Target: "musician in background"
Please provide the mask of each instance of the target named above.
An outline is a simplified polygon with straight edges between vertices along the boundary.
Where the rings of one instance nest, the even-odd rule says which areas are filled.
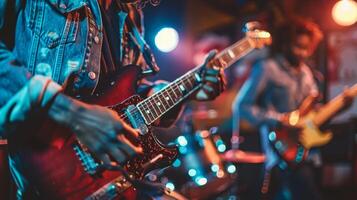
[[[138,136],[138,132],[126,124],[114,111],[102,106],[85,103],[88,99],[94,99],[113,85],[116,75],[121,73],[131,65],[139,66],[142,71],[138,83],[131,83],[121,86],[124,92],[132,85],[138,86],[138,93],[144,97],[158,90],[164,86],[163,82],[151,83],[141,80],[148,73],[152,74],[158,71],[155,61],[148,47],[143,39],[143,16],[141,8],[147,3],[158,4],[159,1],[150,0],[89,0],[83,1],[75,0],[19,1],[4,1],[0,2],[0,132],[0,137],[8,139],[11,171],[18,188],[17,199],[33,199],[50,197],[51,193],[47,191],[39,191],[36,176],[28,168],[28,164],[24,160],[29,159],[25,153],[18,153],[19,147],[32,146],[37,149],[43,148],[47,141],[46,134],[40,135],[36,132],[50,121],[68,129],[75,134],[78,140],[99,160],[107,166],[115,164],[121,164],[133,156],[141,152],[141,147],[136,143],[134,138]],[[201,89],[192,95],[191,99],[202,100],[209,100],[215,98],[222,90],[222,75],[219,70],[205,67],[203,71],[203,84]],[[167,125],[173,122],[178,113],[171,113],[166,114],[166,120],[162,120],[161,124]],[[60,149],[65,141],[57,141],[51,148]],[[204,64],[215,56],[212,52]]]
[[[303,100],[310,95],[315,96],[319,94],[318,88],[315,82],[311,69],[306,65],[305,60],[311,56],[322,38],[322,34],[317,25],[302,18],[293,17],[285,23],[278,26],[272,31],[273,42],[270,52],[270,56],[255,63],[252,68],[251,73],[233,102],[233,131],[238,132],[239,126],[248,125],[253,128],[259,129],[262,148],[266,156],[265,167],[264,185],[261,189],[267,199],[321,199],[312,167],[320,162],[318,154],[312,152],[308,161],[299,168],[292,170],[287,167],[273,150],[269,143],[268,136],[269,130],[281,126],[285,126],[295,130],[288,122],[288,114],[299,107]],[[255,192],[259,193],[260,188],[256,188]]]

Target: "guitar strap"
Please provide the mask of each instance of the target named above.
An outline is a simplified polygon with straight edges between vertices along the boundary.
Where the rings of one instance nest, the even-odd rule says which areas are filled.
[[[271,169],[265,169],[264,172],[264,176],[262,185],[261,189],[262,199],[268,199],[268,194],[271,178]]]
[[[129,29],[131,29],[131,31],[129,33],[130,37],[139,48],[143,56],[146,63],[149,67],[149,70],[147,70],[143,71],[143,74],[146,75],[156,74],[159,70],[159,68],[157,64],[154,56],[151,50],[151,49],[142,36],[138,30],[138,29],[134,24],[130,17],[126,19],[129,25]]]
[[[151,50],[151,49],[144,39],[137,26],[133,20],[130,16],[128,18],[128,13],[124,12],[126,10],[130,10],[128,9],[124,9],[124,6],[117,0],[116,0],[117,4],[121,11],[118,13],[119,19],[119,24],[120,44],[121,42],[120,49],[120,55],[121,61],[125,52],[123,48],[123,41],[125,28],[125,24],[128,29],[128,33],[130,38],[139,49],[142,54],[145,61],[149,69],[143,71],[142,74],[146,76],[146,75],[150,75],[155,74],[159,71],[159,68],[157,64],[154,56]]]

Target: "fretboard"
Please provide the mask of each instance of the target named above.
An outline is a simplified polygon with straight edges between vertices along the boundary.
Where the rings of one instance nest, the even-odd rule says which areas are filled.
[[[320,108],[316,114],[313,119],[314,124],[318,126],[320,126],[333,117],[345,106],[345,100],[343,94],[341,94],[339,95],[330,101],[321,108]],[[357,95],[357,84],[354,85],[354,86],[349,89],[351,97],[353,97]]]
[[[146,122],[149,125],[158,119],[164,114],[177,105],[198,89],[202,83],[201,78],[201,68],[200,66],[193,69],[174,81],[169,84],[164,88],[146,99],[138,104],[137,106]],[[250,43],[247,38],[244,38],[217,54],[215,58],[209,63],[209,66],[217,66],[223,68],[223,69],[228,67],[234,63],[242,57],[254,49],[254,48]]]

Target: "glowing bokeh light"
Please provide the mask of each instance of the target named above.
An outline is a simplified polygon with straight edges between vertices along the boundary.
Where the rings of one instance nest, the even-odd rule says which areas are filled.
[[[194,177],[192,176],[196,176],[197,172],[195,169],[190,169],[188,172],[189,176]]]
[[[177,138],[177,142],[178,142],[180,146],[185,146],[189,143],[188,142],[185,136],[180,136]]]
[[[211,171],[213,172],[217,172],[219,170],[219,166],[217,164],[213,164],[211,167]]]
[[[156,34],[155,39],[155,44],[158,49],[163,52],[169,52],[173,50],[177,47],[179,40],[179,36],[176,30],[172,28],[166,27],[167,28],[163,28]]]
[[[196,184],[200,186],[202,186],[206,184],[207,182],[207,178],[203,177],[197,177],[195,180]]]
[[[169,190],[174,190],[175,189],[175,185],[173,183],[169,182],[167,183],[166,183],[165,187],[171,189]]]
[[[180,146],[179,148],[179,152],[182,154],[186,154],[188,151],[187,147],[185,146]]]
[[[217,177],[220,178],[224,177],[225,174],[223,170],[219,170],[216,174]]]
[[[335,22],[340,25],[343,26],[349,26],[354,24],[357,20],[357,4],[355,1],[351,0],[342,0],[337,2],[336,3],[332,9],[332,16]]]
[[[223,152],[226,150],[226,146],[224,144],[220,144],[218,147],[218,151],[222,153]]]
[[[236,168],[235,165],[229,165],[227,168],[228,173],[231,173],[232,174],[236,172]]]
[[[180,167],[181,165],[181,161],[178,159],[177,159],[173,162],[172,166],[175,167]]]

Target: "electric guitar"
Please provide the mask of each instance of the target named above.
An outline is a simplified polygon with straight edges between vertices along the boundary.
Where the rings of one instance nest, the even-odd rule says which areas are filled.
[[[346,97],[351,99],[357,95],[357,83],[355,85],[349,88],[316,111],[312,110],[316,97],[312,96],[308,96],[303,102],[298,110],[291,112],[288,117],[289,124],[301,128],[298,132],[293,131],[282,128],[271,131],[268,136],[271,143],[276,151],[289,166],[294,167],[298,166],[301,163],[307,158],[309,150],[313,147],[321,146],[327,144],[332,138],[332,132],[327,131],[323,132],[319,130],[319,127],[332,118],[346,106]]]
[[[162,145],[152,133],[151,125],[162,116],[185,99],[191,94],[199,89],[202,83],[201,78],[202,67],[196,67],[169,84],[164,88],[151,96],[143,100],[136,94],[137,77],[142,71],[135,66],[125,68],[116,78],[115,83],[101,95],[89,102],[108,107],[114,110],[132,127],[140,130],[139,143],[142,147],[144,153],[129,160],[123,166],[125,173],[118,171],[102,170],[99,163],[91,154],[86,147],[79,142],[73,133],[63,128],[47,128],[47,131],[42,131],[42,136],[37,138],[39,145],[34,145],[24,141],[20,144],[13,144],[17,148],[16,153],[21,162],[26,164],[23,170],[28,175],[34,190],[46,199],[85,199],[89,200],[108,199],[136,199],[136,192],[132,180],[141,180],[146,173],[152,170],[169,166],[176,158],[178,153],[176,147]],[[226,68],[251,51],[256,48],[261,48],[271,42],[270,34],[263,30],[248,31],[246,37],[219,53],[208,65],[212,67],[217,65],[222,68]]]

